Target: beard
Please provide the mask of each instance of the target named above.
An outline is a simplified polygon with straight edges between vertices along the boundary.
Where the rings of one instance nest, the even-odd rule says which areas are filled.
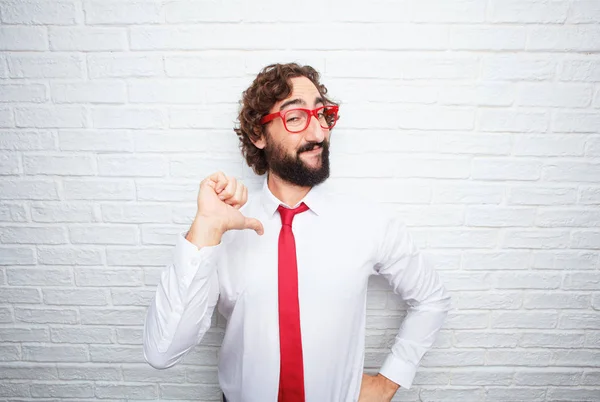
[[[267,144],[265,148],[265,154],[270,171],[284,180],[292,184],[303,187],[312,187],[322,183],[330,176],[329,156],[329,141],[325,140],[320,143],[312,142],[306,144],[296,151],[295,156],[290,155],[280,146],[274,145],[272,139],[267,138]],[[318,157],[321,161],[320,165],[315,168],[309,166],[299,157],[303,152],[312,150],[315,145],[322,147],[322,152]]]

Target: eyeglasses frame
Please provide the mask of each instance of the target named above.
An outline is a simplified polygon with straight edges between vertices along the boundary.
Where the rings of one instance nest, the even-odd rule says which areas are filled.
[[[282,111],[275,112],[265,116],[261,118],[260,123],[264,125],[270,122],[276,118],[281,117],[284,127],[288,132],[293,133],[298,133],[304,131],[310,124],[311,117],[315,117],[319,123],[320,127],[330,130],[334,127],[339,119],[338,113],[339,111],[339,105],[326,105],[313,109],[299,108],[295,108]],[[306,126],[301,129],[302,130],[294,131],[289,130],[285,121],[285,115],[290,112],[299,110],[306,112],[309,117],[307,120]],[[320,122],[318,116],[319,111],[326,108],[332,108],[335,112],[335,119],[331,127],[323,127]]]

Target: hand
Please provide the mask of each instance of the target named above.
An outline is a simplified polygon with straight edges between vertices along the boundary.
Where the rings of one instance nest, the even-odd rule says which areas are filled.
[[[260,220],[245,217],[239,210],[247,201],[248,193],[247,187],[233,177],[229,177],[221,172],[216,172],[203,180],[200,185],[197,201],[198,208],[196,216],[187,237],[189,241],[199,247],[218,244],[223,233],[234,228],[238,230],[247,229],[255,230],[260,236],[265,232]]]
[[[359,398],[358,402],[390,402],[399,387],[397,384],[380,374],[374,376],[366,374],[363,374],[363,376]]]

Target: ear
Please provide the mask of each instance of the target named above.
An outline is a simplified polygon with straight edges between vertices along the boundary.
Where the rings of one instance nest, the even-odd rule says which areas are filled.
[[[258,139],[255,140],[251,138],[252,143],[258,148],[263,150],[266,146],[266,137],[264,133],[259,130],[261,129],[255,129],[255,134],[257,135]]]

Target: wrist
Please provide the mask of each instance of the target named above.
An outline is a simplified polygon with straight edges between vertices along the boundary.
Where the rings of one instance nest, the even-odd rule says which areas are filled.
[[[377,377],[379,380],[384,392],[387,397],[392,398],[400,387],[399,385],[386,377],[380,373],[379,374],[378,372]]]
[[[221,242],[221,237],[225,231],[219,221],[206,217],[197,215],[194,220],[186,236],[186,239],[199,248],[217,245]]]

